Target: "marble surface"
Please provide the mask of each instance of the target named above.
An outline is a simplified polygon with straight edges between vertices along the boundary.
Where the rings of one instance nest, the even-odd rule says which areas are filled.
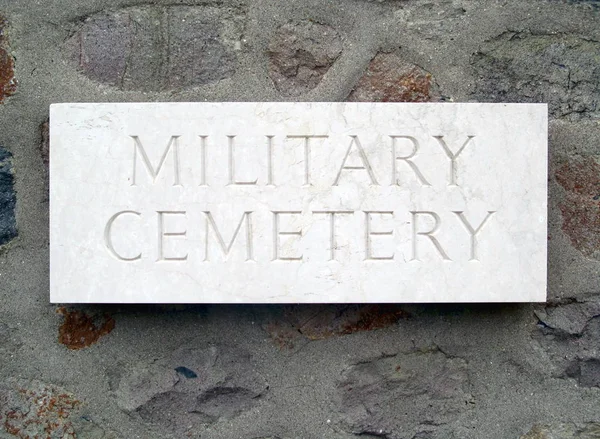
[[[260,103],[75,103],[50,106],[50,301],[54,303],[312,303],[341,302],[517,302],[546,301],[547,188],[547,107],[543,104]]]

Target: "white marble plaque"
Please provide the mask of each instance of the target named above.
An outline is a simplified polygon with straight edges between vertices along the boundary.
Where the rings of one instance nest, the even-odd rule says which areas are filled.
[[[51,302],[163,303],[511,302],[538,302],[546,299],[547,187],[547,106],[542,104],[268,103],[98,103],[52,105],[50,111],[50,280]]]

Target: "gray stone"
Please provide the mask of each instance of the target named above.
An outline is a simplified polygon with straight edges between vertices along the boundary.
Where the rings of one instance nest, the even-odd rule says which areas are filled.
[[[120,371],[115,396],[120,407],[130,413],[136,413],[144,420],[174,434],[193,433],[202,425],[212,424],[222,419],[231,419],[255,406],[268,389],[267,383],[253,368],[251,355],[241,349],[223,345],[219,346],[208,346],[202,349],[181,349],[174,352],[171,358],[163,358],[152,364],[140,364],[128,371]],[[175,370],[182,367],[193,371],[198,376],[187,378]]]
[[[342,52],[342,41],[338,32],[330,26],[306,20],[295,23],[287,23],[279,28],[270,43],[268,51],[269,59],[269,75],[278,91],[285,96],[298,96],[315,88]]]
[[[598,85],[600,78],[600,65],[597,60],[600,49],[600,42],[567,34],[557,34],[547,35],[507,31],[483,44],[479,51],[471,59],[477,78],[473,98],[483,101],[504,102],[548,102],[550,114],[555,117],[567,117],[574,120],[597,117],[600,113],[600,89]]]
[[[415,28],[420,33],[426,33],[440,37],[448,36],[448,27],[453,21],[463,19],[466,11],[467,2],[459,0],[438,0],[434,3],[427,0],[413,0],[409,2],[405,0],[380,0],[383,2],[395,6],[395,16],[403,20],[407,26]]]
[[[468,392],[467,362],[459,358],[450,358],[440,351],[434,350],[387,356],[354,364],[343,373],[343,377],[338,386],[340,406],[343,423],[353,434],[397,439],[433,437],[434,433],[462,412],[469,409],[472,397]]]
[[[570,335],[580,335],[593,317],[600,316],[600,303],[596,301],[580,302],[571,303],[559,306],[550,306],[535,312],[542,323],[550,328],[563,332]]]
[[[208,6],[173,6],[164,7],[154,6],[130,7],[108,12],[101,12],[88,17],[80,28],[67,42],[71,55],[85,75],[94,80],[127,90],[159,90],[198,86],[230,77],[235,71],[237,63],[235,51],[241,48],[241,39],[244,23],[244,13],[237,9]]]
[[[14,178],[12,170],[11,160],[12,154],[0,146],[0,245],[5,244],[17,235],[15,212],[16,202],[16,194],[14,190]]]
[[[600,438],[600,423],[589,423],[581,425],[577,425],[572,423],[558,423],[554,424],[535,424],[528,433],[520,437],[520,439],[595,439]]]
[[[585,387],[600,387],[600,359],[590,359],[580,363],[580,367],[579,384]]]
[[[576,379],[579,385],[583,387],[600,387],[600,341],[597,336],[600,332],[600,314],[589,320],[589,321],[580,337],[575,338],[568,340],[577,347],[576,353],[573,355],[574,359],[567,367],[565,371],[566,376]]]
[[[557,377],[575,379],[581,387],[600,387],[600,340],[597,336],[600,332],[600,302],[590,300],[589,302],[565,304],[548,307],[544,310],[536,311],[536,316],[541,320],[540,333],[537,338],[548,353],[554,364]]]
[[[589,8],[590,9],[596,9],[600,8],[600,2],[597,0],[567,0],[567,2],[574,5],[585,6]]]
[[[178,29],[170,35],[168,45],[169,61],[168,82],[169,88],[187,87],[216,81],[230,76],[235,72],[236,64],[236,58],[234,53],[226,47],[221,38],[220,22],[223,18],[218,10],[214,8],[204,10],[192,7],[173,8],[168,18],[168,29]]]

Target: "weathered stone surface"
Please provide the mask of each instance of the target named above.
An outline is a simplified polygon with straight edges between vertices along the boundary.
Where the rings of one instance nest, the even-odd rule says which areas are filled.
[[[298,329],[288,322],[284,320],[273,320],[275,321],[270,321],[263,326],[264,330],[268,333],[274,343],[283,349],[295,349],[306,344],[308,340],[302,336]]]
[[[285,96],[297,96],[315,88],[342,52],[342,40],[338,32],[330,26],[306,20],[295,23],[287,23],[280,27],[272,39],[268,49],[269,61],[269,75],[278,91]]]
[[[459,358],[450,358],[437,349],[387,356],[357,363],[345,370],[338,388],[339,392],[340,411],[344,425],[355,435],[369,435],[391,439],[400,439],[420,437],[428,437],[470,407],[473,397],[468,392],[467,362]]]
[[[251,355],[243,350],[224,345],[212,346],[202,348],[176,350],[170,358],[162,358],[151,364],[140,364],[129,370],[117,370],[113,380],[118,405],[125,411],[138,414],[144,420],[177,435],[183,433],[193,434],[199,426],[214,423],[222,419],[230,419],[256,406],[268,389],[267,383],[254,369]],[[183,366],[197,376],[185,376],[177,371]]]
[[[14,179],[11,162],[11,154],[5,149],[0,146],[0,245],[5,244],[17,235],[16,220],[15,216],[16,196],[14,189]]]
[[[556,424],[546,425],[540,424],[534,425],[528,433],[520,437],[520,439],[596,439],[600,437],[600,423],[590,423],[582,425],[578,425],[569,423],[564,423],[562,424]]]
[[[394,325],[401,318],[405,318],[410,315],[399,306],[392,304],[369,304],[367,305],[296,305],[284,307],[283,316],[281,320],[270,323],[264,327],[275,343],[282,347],[291,348],[300,343],[298,339],[304,337],[310,340],[317,340],[359,332],[383,328]]]
[[[224,17],[215,7],[203,12],[197,8],[185,7],[187,8],[173,8],[168,18],[168,28],[178,30],[171,33],[168,46],[169,60],[168,82],[169,88],[177,88],[203,84],[216,81],[230,76],[235,72],[236,64],[236,58],[232,47],[227,47],[227,43],[221,36],[222,20],[231,20],[231,17]],[[237,31],[241,33],[241,28]]]
[[[595,298],[585,302],[576,302],[560,305],[549,306],[536,312],[541,324],[537,339],[546,350],[554,364],[556,377],[575,379],[581,387],[600,387],[600,340],[597,335],[600,331],[600,302]]]
[[[431,74],[420,67],[406,61],[397,54],[380,52],[370,62],[366,71],[348,97],[348,101],[373,102],[427,102],[438,98],[434,83]]]
[[[157,90],[197,86],[227,78],[235,72],[237,61],[235,51],[241,48],[241,36],[243,31],[244,13],[234,8],[222,8],[211,6],[168,6],[162,7],[149,5],[125,8],[110,12],[101,12],[88,17],[80,28],[67,42],[72,57],[87,76],[96,81],[128,90]]]
[[[576,302],[558,306],[549,306],[541,310],[535,312],[536,315],[544,325],[560,333],[571,335],[581,335],[588,323],[595,317],[600,316],[600,302],[594,301],[588,302]]]
[[[585,6],[589,8],[594,10],[600,8],[600,2],[597,0],[565,0],[570,4],[582,6]]]
[[[71,310],[61,307],[56,311],[64,316],[64,320],[59,328],[59,334],[58,341],[73,350],[81,349],[89,346],[95,343],[103,336],[111,332],[115,326],[115,321],[110,315],[96,316],[91,316],[79,310]]]
[[[538,35],[526,32],[506,32],[485,43],[473,57],[472,62],[477,77],[476,86],[473,97],[482,101],[505,102],[548,102],[550,114],[556,117],[568,117],[573,120],[597,117],[600,112],[600,89],[597,84],[600,79],[600,64],[597,57],[600,52],[600,42],[567,34]]]
[[[570,239],[573,246],[582,252],[585,256],[600,259],[600,166],[594,157],[578,157],[566,160],[555,170],[555,177],[557,181],[565,190],[565,196],[559,207],[562,214],[563,224],[562,229]]]
[[[115,439],[119,438],[115,433],[102,427],[92,420],[83,408],[84,404],[71,393],[58,386],[44,383],[38,380],[31,380],[10,378],[0,384],[0,437],[5,437],[24,439]],[[3,432],[8,433],[6,437]]]
[[[600,387],[600,359],[594,358],[574,362],[566,371],[567,376],[577,379],[580,386],[587,387]]]
[[[0,15],[0,103],[2,103],[6,97],[10,96],[16,92],[17,83],[14,74],[14,60],[10,52],[6,31],[8,25],[6,19]]]
[[[566,367],[564,375],[575,379],[581,387],[600,387],[600,342],[598,335],[600,332],[600,311],[596,311],[592,318],[591,317],[580,335],[575,337],[568,337],[564,339],[558,338],[552,341],[562,349],[562,354],[566,353],[565,357],[571,361]]]
[[[73,395],[63,389],[34,380],[10,379],[0,385],[0,429],[13,436],[20,438],[48,438],[73,439],[77,437],[73,424],[73,413],[77,411],[81,404]]]

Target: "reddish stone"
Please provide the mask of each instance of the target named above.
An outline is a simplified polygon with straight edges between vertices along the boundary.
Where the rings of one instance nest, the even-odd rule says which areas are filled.
[[[296,96],[314,89],[342,52],[342,42],[340,36],[333,27],[306,20],[296,23],[287,23],[279,28],[270,43],[268,51],[269,59],[269,74],[275,86],[283,96]]]
[[[59,329],[59,342],[64,345],[73,350],[78,350],[96,343],[101,337],[111,332],[115,326],[115,322],[113,318],[104,314],[101,324],[97,325],[94,318],[89,316],[81,311],[69,311],[62,307],[56,311],[65,317],[63,322]]]
[[[416,65],[407,62],[394,53],[378,53],[371,61],[365,73],[348,97],[348,101],[369,102],[425,102],[437,99],[431,74]]]
[[[93,80],[127,90],[154,90],[177,89],[202,85],[230,77],[235,73],[237,62],[236,47],[241,44],[244,14],[240,9],[219,7],[174,5],[164,6],[148,5],[122,8],[112,11],[102,11],[87,17],[81,26],[66,43],[67,49],[83,73]]]
[[[74,415],[79,409],[82,403],[72,395],[60,388],[34,380],[30,381],[9,379],[6,383],[0,385],[0,429],[4,429],[7,433],[18,438],[52,438],[75,439],[77,436],[72,420],[78,416]]]
[[[273,322],[266,325],[264,328],[271,337],[274,343],[283,349],[294,349],[297,343],[297,341],[301,336],[300,331],[287,322]]]
[[[555,175],[557,181],[566,191],[565,198],[560,204],[563,221],[562,229],[570,239],[573,246],[586,256],[600,259],[600,165],[591,157],[574,159],[565,163],[556,170]]]
[[[384,328],[396,324],[399,319],[408,317],[408,313],[397,305],[390,305],[369,304],[365,305],[301,305],[289,306],[285,308],[283,321],[271,323],[265,328],[272,338],[280,347],[293,348],[299,335],[303,336],[310,340],[317,340],[359,332]]]
[[[14,94],[16,90],[17,83],[14,77],[14,60],[9,51],[6,33],[7,22],[4,18],[0,16],[0,103],[4,101],[5,98]]]

